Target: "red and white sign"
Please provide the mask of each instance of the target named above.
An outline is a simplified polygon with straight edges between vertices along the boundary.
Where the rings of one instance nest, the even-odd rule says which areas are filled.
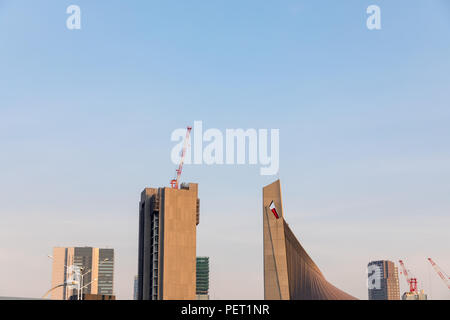
[[[276,218],[277,219],[279,219],[279,215],[273,201],[272,201],[269,207],[272,212]]]

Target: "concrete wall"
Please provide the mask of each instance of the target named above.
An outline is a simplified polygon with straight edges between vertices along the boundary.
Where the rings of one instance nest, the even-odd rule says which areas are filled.
[[[266,300],[344,300],[355,299],[351,296],[335,287],[325,279],[322,273],[301,245],[288,225],[285,221],[282,206],[280,181],[279,180],[263,188],[263,218],[264,250],[264,295]],[[272,201],[274,202],[279,218],[278,220],[269,208]]]
[[[170,300],[196,300],[196,226],[199,220],[198,211],[198,184],[191,184],[187,186],[183,185],[180,189],[165,188],[153,189],[147,188],[141,193],[140,210],[138,279],[138,299],[148,300],[156,298],[150,292],[157,277],[158,291],[157,299]],[[158,215],[159,223],[158,236],[159,234],[157,274],[153,275],[154,270],[152,260],[152,226],[155,215]]]
[[[285,238],[283,220],[283,215],[281,193],[280,182],[279,180],[263,188],[263,220],[264,262],[264,295],[266,300],[290,300],[289,292]],[[278,220],[268,207],[273,200],[279,216]]]
[[[160,297],[164,300],[196,300],[196,236],[197,214],[198,185],[190,183],[189,189],[180,189],[164,188],[163,197],[163,204],[161,214],[161,232],[160,236],[161,242],[161,264],[160,273],[162,284],[160,291]]]

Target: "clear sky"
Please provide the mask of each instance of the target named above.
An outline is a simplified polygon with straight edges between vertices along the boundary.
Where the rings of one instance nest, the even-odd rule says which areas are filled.
[[[133,278],[137,271],[138,200],[143,187],[168,186],[176,168],[170,159],[171,132],[201,119],[205,128],[280,128],[280,175],[273,177],[259,176],[259,166],[185,166],[183,181],[198,182],[201,201],[201,223],[198,228],[198,254],[211,257],[211,298],[263,299],[262,212],[262,186],[281,178],[285,217],[296,235],[331,283],[360,298],[367,299],[366,266],[371,259],[404,259],[432,298],[450,299],[449,291],[427,264],[426,257],[431,256],[450,274],[450,4],[448,0],[244,1],[184,1],[0,0],[0,296],[40,297],[50,288],[51,262],[47,257],[53,246],[87,246],[113,247],[116,251],[115,291],[120,299],[132,298]],[[373,3],[381,6],[382,30],[370,31],[366,28],[366,8]],[[82,9],[81,30],[66,29],[66,8],[75,3]],[[401,277],[402,291],[407,283]]]

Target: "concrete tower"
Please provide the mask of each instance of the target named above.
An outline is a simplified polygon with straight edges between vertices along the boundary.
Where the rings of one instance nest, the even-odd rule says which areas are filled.
[[[139,207],[139,222],[138,283],[137,292],[138,300],[195,300],[196,296],[196,227],[199,222],[199,211],[198,184],[182,184],[180,189],[166,187],[162,188],[147,188],[142,192]]]
[[[263,188],[263,231],[264,253],[264,295],[266,300],[352,300],[356,298],[340,290],[327,281],[319,269],[299,242],[284,219],[281,193],[280,182],[279,180]]]

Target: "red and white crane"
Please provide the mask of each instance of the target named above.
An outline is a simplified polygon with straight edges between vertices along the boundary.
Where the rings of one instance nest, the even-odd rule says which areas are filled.
[[[193,128],[188,126],[186,135],[182,151],[181,156],[180,162],[177,170],[176,171],[177,173],[176,178],[172,179],[170,183],[172,188],[177,189],[179,189],[179,185],[180,177],[182,173],[183,166],[187,148],[190,136],[190,133],[192,129]]]
[[[403,261],[399,259],[399,263],[402,269],[402,271],[404,275],[405,276],[410,289],[410,293],[417,293],[418,291],[418,285],[417,278],[411,276],[411,275],[406,268]]]
[[[428,260],[431,264],[440,278],[443,280],[446,285],[447,285],[448,289],[450,289],[450,278],[431,258],[428,258]]]

